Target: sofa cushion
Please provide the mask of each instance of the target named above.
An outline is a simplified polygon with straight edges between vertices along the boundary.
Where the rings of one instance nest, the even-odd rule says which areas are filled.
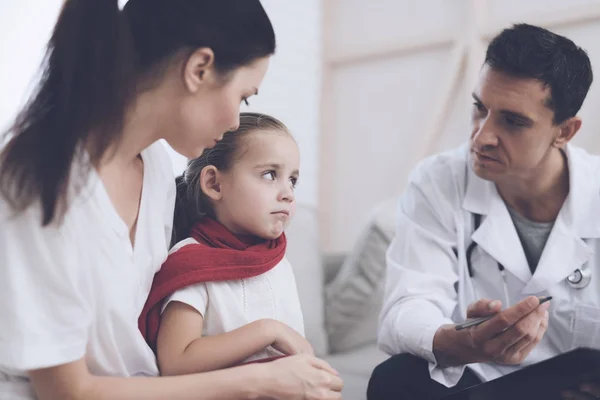
[[[344,352],[369,343],[375,343],[377,339],[377,330],[379,314],[382,306],[385,278],[386,262],[385,258],[387,250],[395,231],[397,198],[393,198],[381,203],[373,212],[359,239],[345,260],[336,277],[326,288],[326,326],[331,352]]]
[[[374,368],[382,362],[386,360],[389,356],[379,350],[375,344],[373,344],[345,353],[340,353],[327,356],[324,358],[331,366],[337,370],[344,381],[344,386],[342,396],[344,400],[364,400],[366,397],[366,392],[369,380]]]
[[[318,233],[318,223],[315,210],[309,207],[298,206],[295,217],[286,231],[288,242],[286,255],[292,265],[294,272],[304,319],[306,338],[312,345],[317,355],[322,355],[328,353],[327,339],[324,324],[324,279]]]

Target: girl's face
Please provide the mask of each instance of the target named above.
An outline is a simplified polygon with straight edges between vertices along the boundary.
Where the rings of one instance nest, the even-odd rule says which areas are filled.
[[[248,65],[238,68],[224,77],[216,73],[213,66],[207,70],[201,69],[183,72],[186,89],[181,101],[173,111],[178,114],[177,119],[164,138],[178,152],[188,158],[195,158],[201,155],[205,149],[213,147],[217,141],[221,139],[225,132],[237,129],[239,122],[240,105],[250,97],[257,94],[260,85],[268,68],[269,58],[265,57],[256,60]]]
[[[220,198],[214,202],[214,209],[217,219],[231,231],[237,234],[257,236],[266,239],[276,239],[285,231],[296,209],[294,189],[298,179],[300,158],[298,145],[288,132],[262,131],[252,132],[240,139],[240,146],[237,157],[228,171],[217,173],[220,192]]]

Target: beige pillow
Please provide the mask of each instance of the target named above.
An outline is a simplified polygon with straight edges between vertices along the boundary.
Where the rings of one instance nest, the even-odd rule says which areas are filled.
[[[348,255],[337,276],[326,288],[326,304],[325,308],[326,326],[329,342],[330,352],[334,353],[347,351],[369,343],[375,343],[377,339],[377,330],[379,314],[382,306],[386,264],[386,253],[395,232],[397,197],[381,203],[375,210],[352,250]]]

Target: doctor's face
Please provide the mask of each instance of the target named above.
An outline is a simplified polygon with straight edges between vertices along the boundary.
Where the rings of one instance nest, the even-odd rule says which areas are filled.
[[[482,69],[473,95],[472,126],[470,156],[474,171],[481,178],[497,182],[507,179],[529,179],[543,172],[550,153],[556,150],[553,144],[561,131],[561,126],[553,124],[554,112],[547,106],[551,89],[538,80],[526,78],[516,78],[495,70],[485,64]]]

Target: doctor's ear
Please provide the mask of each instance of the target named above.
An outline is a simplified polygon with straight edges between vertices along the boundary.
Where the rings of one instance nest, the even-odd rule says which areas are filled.
[[[559,126],[560,131],[558,137],[554,141],[553,145],[558,148],[562,148],[569,142],[570,142],[575,135],[581,127],[582,123],[582,119],[576,116],[566,120],[561,124]]]

